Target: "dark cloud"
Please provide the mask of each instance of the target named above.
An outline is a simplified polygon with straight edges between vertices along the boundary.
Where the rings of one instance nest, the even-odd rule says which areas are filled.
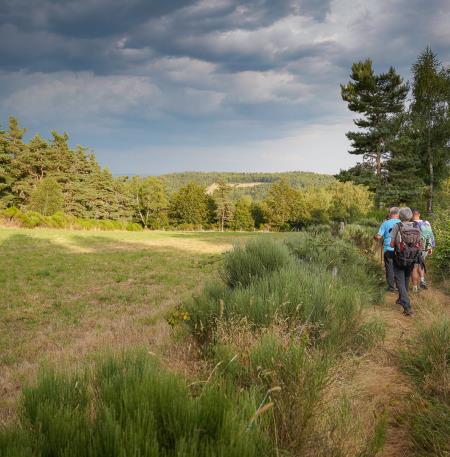
[[[183,145],[189,143],[194,147],[202,136],[203,146],[229,143],[235,145],[248,141],[284,138],[300,124],[310,126],[314,134],[302,127],[309,144],[324,143],[318,132],[327,132],[326,124],[334,125],[333,136],[350,128],[351,116],[340,98],[339,84],[347,80],[353,61],[372,57],[376,71],[384,71],[393,64],[406,79],[417,54],[429,44],[447,64],[450,60],[450,9],[448,0],[276,0],[0,0],[0,113],[17,113],[29,125],[48,131],[55,127],[74,130],[78,142],[105,148],[105,138],[110,138],[110,145],[119,140],[145,143],[145,138],[158,139],[159,144]],[[279,143],[295,150],[294,143],[287,141]]]
[[[114,35],[122,33],[149,19],[169,14],[194,2],[186,0],[61,0],[6,0],[0,18],[0,23],[16,24],[21,30],[38,29],[44,29],[59,35],[83,38],[90,38]]]

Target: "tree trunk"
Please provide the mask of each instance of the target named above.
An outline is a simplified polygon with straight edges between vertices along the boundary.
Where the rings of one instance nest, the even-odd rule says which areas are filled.
[[[429,183],[430,185],[428,203],[428,210],[429,214],[433,214],[433,204],[434,184],[434,168],[432,158],[430,154],[429,161]]]
[[[376,153],[376,173],[379,178],[381,175],[381,152],[379,149]]]
[[[427,147],[428,151],[429,171],[429,181],[430,189],[429,187],[428,210],[429,214],[433,214],[433,205],[434,183],[434,170],[432,153],[431,144],[431,136],[430,127],[431,121],[429,115],[428,128],[428,142]]]

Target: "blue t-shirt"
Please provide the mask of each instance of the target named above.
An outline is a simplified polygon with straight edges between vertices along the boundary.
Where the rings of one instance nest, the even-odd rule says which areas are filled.
[[[391,232],[394,225],[401,221],[397,218],[393,218],[386,221],[381,225],[379,231],[378,230],[378,235],[382,236],[384,240],[384,252],[389,251],[394,251],[394,248],[390,247],[391,239]]]

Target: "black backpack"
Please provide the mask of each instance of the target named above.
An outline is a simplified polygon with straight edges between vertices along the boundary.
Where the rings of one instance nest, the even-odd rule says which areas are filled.
[[[419,228],[412,225],[405,225],[400,222],[397,224],[399,229],[397,237],[395,241],[395,260],[398,266],[405,268],[411,267],[415,264],[420,262],[422,246],[421,241],[421,233]]]

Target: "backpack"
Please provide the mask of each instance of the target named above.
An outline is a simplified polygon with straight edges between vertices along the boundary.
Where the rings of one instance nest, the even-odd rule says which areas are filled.
[[[397,237],[395,241],[395,260],[398,266],[405,268],[411,267],[415,264],[420,262],[422,249],[421,232],[419,228],[413,225],[405,225],[400,222],[398,224],[399,229]]]
[[[427,250],[433,246],[434,237],[430,223],[427,221],[421,221],[421,223],[419,224],[415,224],[420,230],[421,237],[423,245],[422,248],[423,250]]]

